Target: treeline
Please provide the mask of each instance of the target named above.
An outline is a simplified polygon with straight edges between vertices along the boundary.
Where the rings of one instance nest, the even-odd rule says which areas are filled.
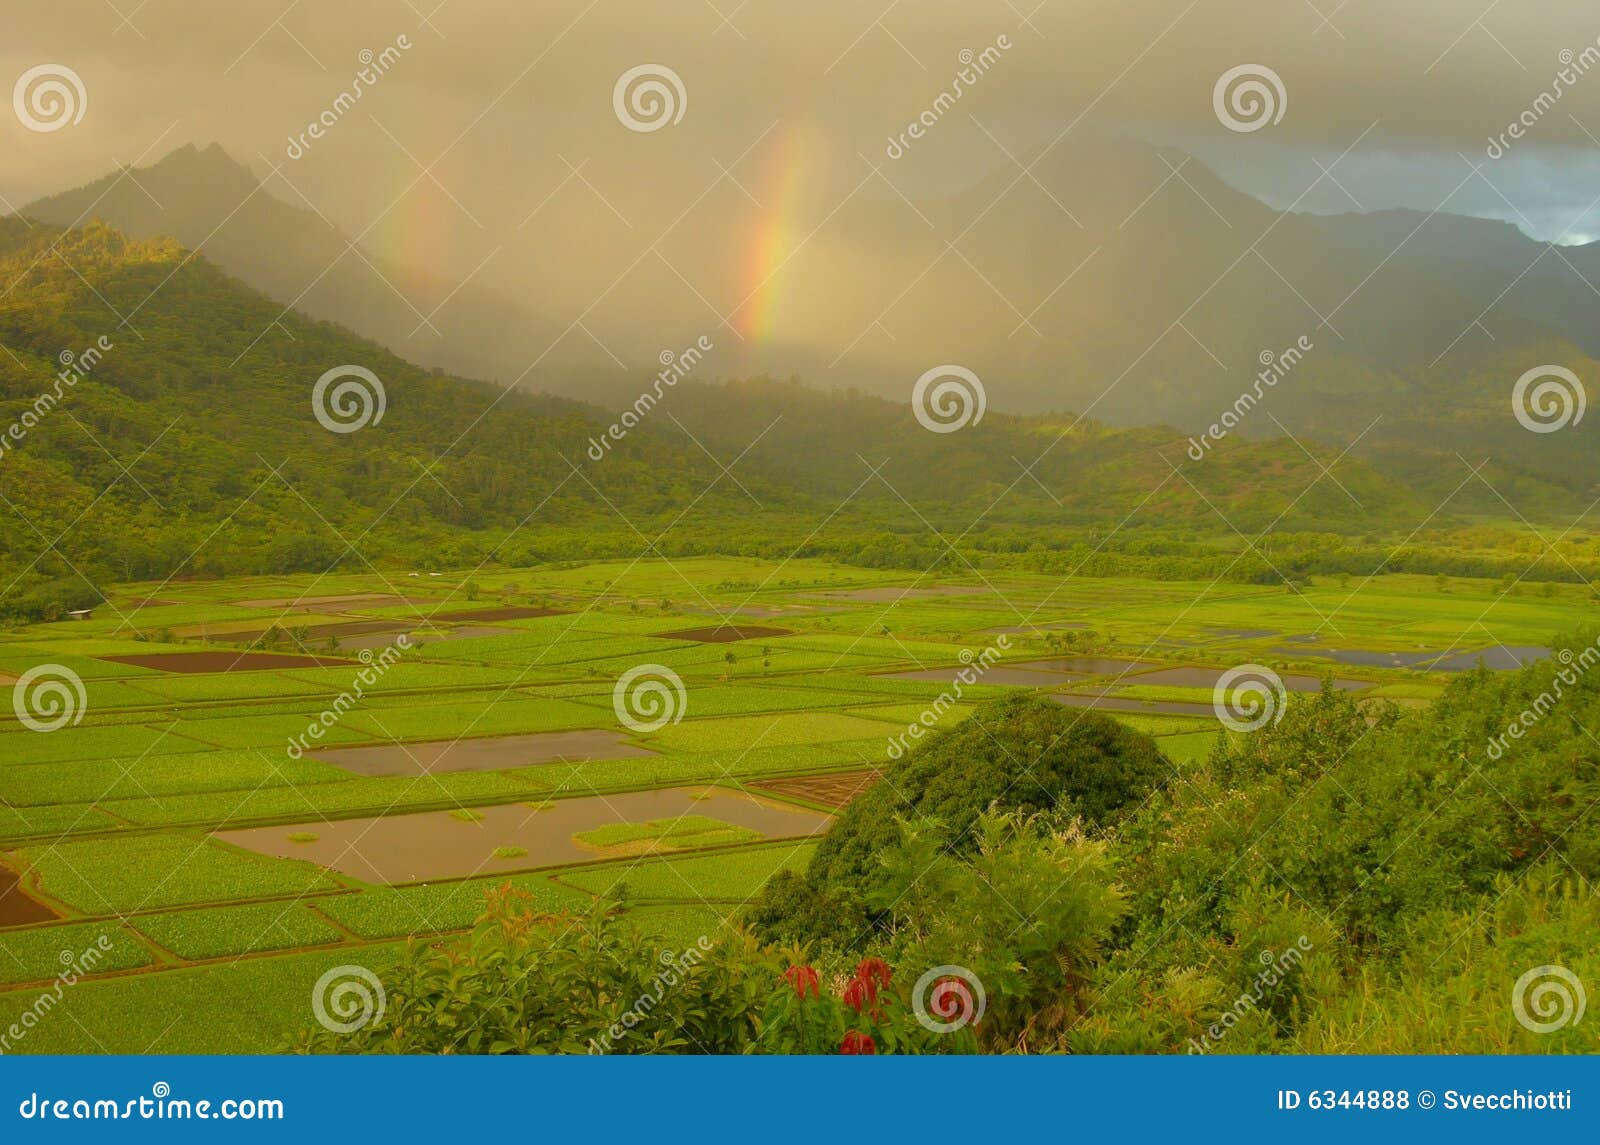
[[[1581,552],[1472,551],[1448,534],[1396,549],[1336,536],[1276,538],[1253,548],[1237,538],[1151,537],[1105,541],[1090,531],[1013,527],[973,536],[952,550],[922,534],[889,533],[870,520],[840,522],[816,532],[790,509],[761,514],[706,511],[687,523],[671,513],[620,522],[517,530],[450,528],[431,523],[335,533],[313,518],[288,522],[260,509],[246,509],[224,528],[157,519],[128,520],[119,527],[79,532],[70,565],[52,554],[28,556],[28,536],[12,537],[13,556],[0,562],[0,583],[12,586],[0,596],[0,624],[49,621],[100,602],[103,588],[119,583],[298,573],[494,570],[637,557],[647,537],[655,555],[670,559],[727,555],[769,560],[825,559],[860,568],[963,577],[1014,572],[1078,578],[1129,578],[1308,588],[1313,578],[1334,578],[1352,588],[1368,576],[1397,573],[1495,581],[1500,591],[1549,592],[1553,585],[1588,585],[1600,578],[1600,560]]]

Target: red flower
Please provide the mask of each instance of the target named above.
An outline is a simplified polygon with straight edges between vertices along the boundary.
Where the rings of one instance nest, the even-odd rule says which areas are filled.
[[[860,977],[850,979],[842,994],[842,1001],[854,1010],[859,1013],[875,998],[876,987],[869,981]]]
[[[839,1051],[841,1055],[875,1055],[876,1051],[875,1043],[872,1037],[864,1033],[852,1030],[846,1033]]]
[[[857,978],[866,981],[869,985],[869,994],[875,998],[878,988],[889,985],[892,975],[890,968],[884,960],[876,957],[869,957],[862,960],[858,965],[855,972]]]
[[[791,966],[784,973],[784,977],[794,989],[799,998],[804,999],[808,992],[813,996],[820,997],[820,979],[817,970],[809,966]]]

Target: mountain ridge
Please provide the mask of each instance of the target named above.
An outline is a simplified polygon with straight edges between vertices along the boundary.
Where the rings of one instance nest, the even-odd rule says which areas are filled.
[[[900,397],[928,367],[944,360],[970,366],[984,379],[991,408],[1026,412],[1075,409],[1114,425],[1168,422],[1197,433],[1219,416],[1251,382],[1259,357],[1306,337],[1317,350],[1280,394],[1308,435],[1342,447],[1359,429],[1341,379],[1372,376],[1362,390],[1365,416],[1410,416],[1412,404],[1387,397],[1416,387],[1443,393],[1509,348],[1553,347],[1550,360],[1587,372],[1600,348],[1600,243],[1554,251],[1501,222],[1399,211],[1341,215],[1285,215],[1232,188],[1190,156],[1121,139],[1096,137],[1031,156],[1030,178],[1002,169],[959,191],[908,206],[894,198],[851,201],[833,222],[860,264],[845,270],[806,251],[790,266],[784,326],[808,322],[834,332],[820,344],[791,331],[756,340],[718,330],[715,376],[802,375],[817,385]],[[374,258],[312,209],[283,201],[215,143],[202,150],[189,144],[126,179],[118,174],[23,207],[22,215],[65,226],[96,216],[135,238],[169,234],[269,297],[377,340],[408,360],[503,384],[579,397],[626,374],[588,335],[489,289]],[[703,309],[679,318],[661,297],[628,328],[624,357],[654,359],[660,346],[687,345],[705,330]],[[684,269],[692,281],[717,281],[723,250],[709,219],[689,218],[673,259],[701,258]],[[903,285],[940,235],[960,234],[960,244],[935,254],[909,288]],[[891,298],[876,327],[860,323]]]
[[[553,345],[562,340],[559,324],[491,290],[420,268],[393,263],[368,252],[306,201],[289,201],[275,194],[251,170],[214,143],[203,149],[187,143],[130,178],[119,172],[23,206],[17,214],[59,226],[73,226],[94,218],[136,238],[171,237],[285,306],[349,327],[415,361],[491,381],[510,382],[518,375],[507,360],[478,351],[502,329],[519,329],[531,340]],[[599,353],[573,356],[557,352],[548,368],[551,374],[573,367],[599,368]]]

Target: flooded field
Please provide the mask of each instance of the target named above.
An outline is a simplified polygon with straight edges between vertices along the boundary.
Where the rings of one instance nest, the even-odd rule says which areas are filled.
[[[503,770],[558,761],[573,762],[651,757],[657,754],[635,744],[616,731],[581,730],[500,737],[324,750],[312,753],[310,757],[362,776],[413,776],[451,772]]]
[[[1436,662],[1430,667],[1432,671],[1458,672],[1469,671],[1477,667],[1480,660],[1491,670],[1510,671],[1518,669],[1526,664],[1547,659],[1553,654],[1547,647],[1497,645],[1477,651],[1452,655]]]
[[[27,895],[22,891],[18,874],[8,867],[0,865],[0,927],[17,926],[49,921],[60,917],[55,911]]]
[[[308,860],[369,883],[392,884],[497,873],[597,860],[595,850],[576,841],[573,836],[616,824],[639,824],[690,816],[705,817],[773,839],[821,835],[833,821],[829,815],[720,788],[673,788],[553,801],[538,807],[521,804],[477,808],[476,819],[462,819],[449,812],[432,812],[216,832],[213,838],[263,854]],[[495,854],[500,848],[516,848],[515,858]],[[290,837],[315,837],[309,842],[294,842]]]
[[[1212,704],[1174,701],[1142,701],[1117,696],[1113,691],[1094,694],[1055,694],[1047,697],[1053,701],[1073,707],[1115,712],[1155,714],[1187,715],[1207,719],[1215,719],[1215,710]]]
[[[1447,654],[1447,650],[1423,650],[1411,652],[1323,649],[1278,649],[1286,654],[1328,659],[1348,666],[1415,669],[1429,671],[1462,672],[1476,668],[1480,660],[1491,670],[1503,671],[1516,670],[1525,664],[1549,658],[1552,652],[1548,647],[1495,645],[1481,650]]]

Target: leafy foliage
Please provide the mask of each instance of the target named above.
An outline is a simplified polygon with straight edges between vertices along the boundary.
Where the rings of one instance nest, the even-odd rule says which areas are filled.
[[[415,942],[385,981],[388,1008],[382,1020],[349,1036],[302,1033],[296,1047],[312,1052],[479,1053],[958,1053],[1017,1044],[1058,1028],[1078,1011],[1075,997],[1121,909],[1104,846],[1086,841],[1074,827],[985,813],[978,828],[982,841],[972,864],[948,856],[931,827],[906,828],[885,857],[889,877],[879,893],[893,898],[900,929],[874,953],[857,960],[764,944],[735,927],[699,938],[683,953],[665,949],[605,903],[586,913],[547,914],[509,884],[490,894],[487,911],[470,934],[436,946]],[[929,975],[957,961],[984,995],[964,994],[964,1012],[946,1014]],[[926,1021],[930,1007],[952,1027],[943,1029]]]
[[[824,839],[804,876],[780,873],[749,917],[756,931],[773,939],[854,943],[866,929],[887,925],[888,909],[870,904],[883,876],[883,854],[898,841],[900,819],[938,822],[944,832],[939,847],[953,855],[970,855],[982,845],[974,830],[990,808],[1027,815],[1045,811],[1080,817],[1090,829],[1106,828],[1141,803],[1168,778],[1173,769],[1149,738],[1107,717],[1018,694],[981,706],[968,720],[927,740],[886,771],[884,780],[850,805]]]
[[[779,981],[779,962],[744,937],[679,954],[660,951],[640,930],[604,909],[585,914],[551,915],[528,907],[521,893],[508,885],[490,894],[488,909],[474,930],[458,942],[434,947],[413,941],[399,965],[385,977],[387,1001],[385,1019],[346,1037],[319,1030],[298,1039],[299,1049],[320,1052],[454,1053],[743,1052],[757,1041],[761,1009]]]

